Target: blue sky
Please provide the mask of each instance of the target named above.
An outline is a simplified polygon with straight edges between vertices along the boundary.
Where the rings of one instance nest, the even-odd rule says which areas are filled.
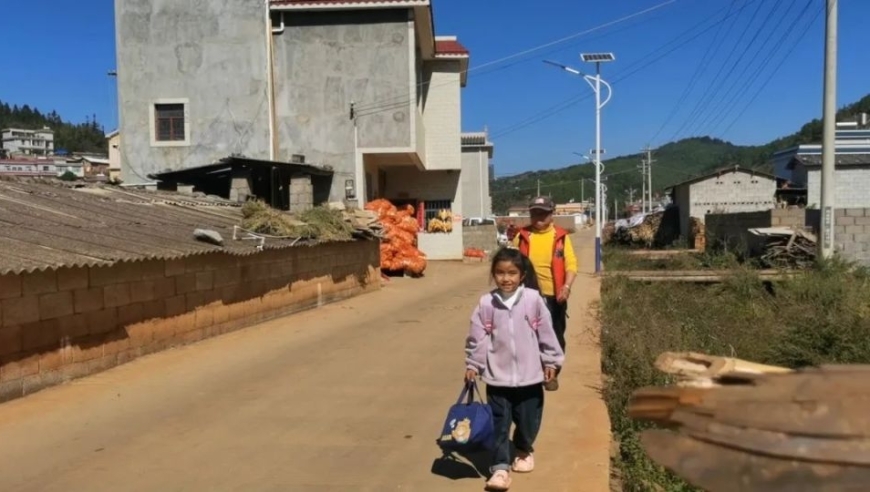
[[[800,16],[806,0],[673,0],[655,11],[517,58],[512,55],[589,30],[661,4],[667,0],[535,0],[434,0],[436,32],[442,35],[454,34],[473,52],[468,86],[463,92],[463,130],[472,132],[487,126],[496,144],[495,162],[497,175],[575,164],[575,151],[586,152],[594,146],[594,104],[590,88],[580,79],[541,63],[545,58],[582,68],[579,52],[612,51],[618,60],[604,67],[604,78],[615,81],[614,97],[603,113],[603,145],[609,157],[634,152],[647,144],[660,145],[671,139],[706,133],[740,144],[759,144],[794,131],[807,120],[821,115],[824,22],[822,14],[810,25],[810,19],[823,9],[824,0],[812,0],[805,16]],[[109,130],[115,126],[117,116],[113,80],[105,74],[115,66],[113,0],[70,2],[31,0],[27,2],[8,2],[0,19],[0,45],[22,47],[7,56],[0,81],[0,99],[15,104],[30,104],[44,111],[57,110],[66,120],[81,121],[93,113]],[[854,0],[841,2],[838,101],[841,106],[870,93],[870,68],[862,39],[870,13],[870,1]],[[692,79],[696,84],[664,129],[660,130]],[[21,22],[36,12],[45,12],[37,32],[32,23]],[[689,120],[689,112],[705,99],[697,118]],[[589,96],[573,104],[565,103],[584,95]],[[675,50],[652,62],[672,46]],[[546,109],[554,107],[565,108],[557,113]],[[791,33],[778,44],[784,32]]]

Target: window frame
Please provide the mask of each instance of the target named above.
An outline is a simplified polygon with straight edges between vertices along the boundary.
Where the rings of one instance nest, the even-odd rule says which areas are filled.
[[[185,98],[162,98],[151,101],[149,105],[149,123],[151,147],[185,147],[190,146],[190,129],[191,125],[190,114],[190,106],[189,99]],[[181,105],[183,109],[183,140],[158,140],[158,106],[166,106],[168,105]]]

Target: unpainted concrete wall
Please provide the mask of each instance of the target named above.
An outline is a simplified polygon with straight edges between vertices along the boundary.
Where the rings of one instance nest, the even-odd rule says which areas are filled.
[[[276,111],[280,160],[288,160],[292,154],[304,154],[309,162],[332,166],[336,173],[330,200],[343,200],[345,179],[356,179],[355,166],[354,126],[349,117],[351,103],[356,102],[359,117],[357,121],[360,148],[405,148],[411,145],[411,119],[416,111],[416,70],[413,66],[414,32],[408,9],[386,10],[372,10],[288,13],[285,17],[286,31],[274,37]]]
[[[497,236],[497,230],[495,225],[481,225],[477,226],[464,226],[462,234],[463,236],[463,248],[477,248],[488,252],[498,249]]]
[[[149,182],[148,174],[171,169],[179,169],[212,163],[231,154],[240,154],[253,158],[269,158],[265,7],[263,2],[228,0],[193,1],[115,0],[117,59],[116,63],[119,98],[120,131],[123,138],[121,153],[122,180],[129,183]],[[152,147],[150,129],[154,126],[150,109],[158,99],[186,99],[187,120],[190,130],[190,144],[168,147]]]
[[[155,260],[116,264],[110,267],[68,268],[0,277],[0,402],[23,396],[47,387],[104,370],[144,355],[236,330],[266,320],[380,288],[379,275],[379,244],[373,240],[271,250],[246,256],[235,256],[219,253],[197,255],[177,260]]]

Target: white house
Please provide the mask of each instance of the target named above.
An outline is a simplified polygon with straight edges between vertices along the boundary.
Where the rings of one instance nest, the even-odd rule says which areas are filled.
[[[672,186],[671,195],[673,203],[679,208],[680,224],[680,235],[690,241],[691,218],[697,218],[703,222],[707,214],[750,212],[767,210],[775,208],[775,197],[777,186],[776,176],[735,166],[692,178]]]
[[[841,128],[836,131],[835,150],[834,193],[837,208],[861,208],[870,207],[870,141],[870,129]],[[821,180],[822,146],[818,144],[805,144],[775,153],[771,160],[778,176],[788,179],[793,187],[806,189],[806,205],[812,207],[821,206]]]
[[[0,130],[0,145],[6,152],[10,156],[20,155],[35,156],[48,156],[54,154],[54,133],[50,128],[46,127],[39,130],[34,130],[18,129],[12,128]]]

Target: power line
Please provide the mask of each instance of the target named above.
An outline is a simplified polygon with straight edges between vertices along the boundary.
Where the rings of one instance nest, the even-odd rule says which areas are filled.
[[[653,6],[605,23],[538,46],[520,51],[492,61],[475,66],[460,72],[460,75],[467,74],[517,58],[523,57],[532,53],[546,49],[586,35],[642,16],[660,9],[677,2],[677,0],[667,0]],[[401,90],[402,94],[369,103],[358,104],[359,110],[369,110],[373,109],[378,105],[393,101],[398,98],[403,99],[407,97],[410,103],[410,95],[406,93],[410,88]],[[431,80],[417,83],[416,87],[418,90],[430,84]],[[453,83],[452,81],[432,86],[436,87]]]
[[[764,2],[759,2],[755,10],[726,58],[713,78],[715,82],[709,86],[696,103],[686,120],[674,133],[667,141],[673,141],[682,133],[684,129],[692,124],[706,110],[709,105],[711,100],[721,88],[727,78],[733,70],[733,65],[726,77],[720,77],[723,71],[732,57],[736,52],[741,41],[746,35],[762,8]],[[744,10],[751,2],[745,3],[738,12]],[[734,60],[736,64],[738,60]]]
[[[725,38],[724,36],[720,39],[720,35],[725,25],[725,22],[719,24],[719,27],[714,35],[713,39],[702,56],[701,61],[698,65],[689,82],[676,102],[668,116],[649,141],[654,142],[661,133],[673,119],[693,89],[703,73],[709,65]],[[729,3],[725,16],[728,17],[734,4],[735,3]],[[734,23],[738,19],[735,16]]]
[[[748,58],[747,62],[743,64],[742,70],[737,76],[734,83],[730,85],[722,96],[720,102],[715,104],[710,112],[696,125],[696,129],[700,132],[712,122],[718,121],[724,108],[727,109],[734,100],[730,98],[739,84],[741,89],[736,90],[739,95],[744,85],[741,81],[745,82],[747,79],[747,72],[754,64],[756,60],[762,60],[762,54],[769,42],[777,31],[776,27],[767,30],[767,35],[758,49],[755,53],[747,57],[741,56],[741,58]],[[789,1],[786,11],[780,18],[785,18],[797,3],[796,1]],[[768,17],[771,18],[782,2],[782,0],[777,0]],[[784,30],[784,36],[789,35],[797,20]],[[784,38],[780,38],[774,46],[774,52],[778,50]],[[764,67],[764,61],[754,71],[755,74]],[[807,5],[800,14],[802,16],[809,7],[809,1]]]
[[[581,94],[567,99],[524,120],[495,133],[490,137],[494,140],[556,115],[565,110],[586,99],[591,98],[593,94],[586,91]],[[716,23],[706,28],[659,55],[646,61],[633,70],[621,72],[619,76],[609,83],[613,86],[639,72],[709,31],[730,17],[726,16]],[[681,34],[652,52],[641,60],[647,59],[651,55],[673,43],[703,24],[706,20]],[[752,0],[729,16],[738,15],[746,6],[761,0]],[[629,65],[625,70],[641,62],[637,61]]]
[[[799,35],[785,55],[774,68],[767,78],[740,112],[723,131],[722,135],[727,134],[731,129],[740,119],[752,105],[758,97],[772,80],[774,76],[790,57],[798,46],[803,38]],[[812,24],[816,22],[824,10],[820,9],[800,32],[805,32]]]

